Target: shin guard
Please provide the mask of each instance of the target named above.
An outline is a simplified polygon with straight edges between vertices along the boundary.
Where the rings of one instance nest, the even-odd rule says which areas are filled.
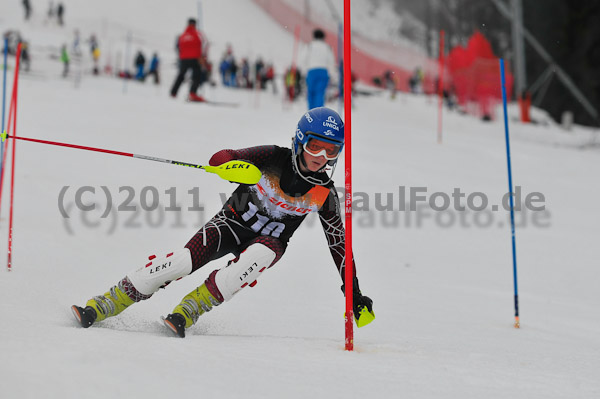
[[[241,289],[249,285],[252,287],[256,284],[256,280],[264,270],[271,266],[276,257],[276,253],[265,245],[256,243],[249,246],[240,256],[238,262],[231,262],[224,268],[218,270],[215,276],[215,285],[225,301],[229,300]]]
[[[185,276],[192,272],[192,263],[190,251],[187,247],[182,249],[177,250],[162,257],[153,256],[149,257],[150,262],[143,267],[127,275],[128,278],[137,291],[144,295],[151,295],[170,282]]]

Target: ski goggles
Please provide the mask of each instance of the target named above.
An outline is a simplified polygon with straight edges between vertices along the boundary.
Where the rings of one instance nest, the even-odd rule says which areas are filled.
[[[310,137],[303,147],[306,152],[313,156],[324,156],[328,160],[332,160],[337,159],[341,151],[342,146],[340,145],[318,139],[319,138]]]

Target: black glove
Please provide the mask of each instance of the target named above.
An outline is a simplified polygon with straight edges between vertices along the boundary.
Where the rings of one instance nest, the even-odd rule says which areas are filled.
[[[354,315],[358,318],[362,310],[366,307],[369,312],[373,314],[373,301],[369,297],[361,295],[360,291],[359,293],[354,293],[353,298],[353,307]]]
[[[373,301],[369,297],[362,295],[358,283],[358,279],[354,276],[353,285],[353,310],[355,318],[359,318],[361,312],[365,307],[371,313],[373,313]],[[345,294],[345,283],[341,287],[343,293]]]

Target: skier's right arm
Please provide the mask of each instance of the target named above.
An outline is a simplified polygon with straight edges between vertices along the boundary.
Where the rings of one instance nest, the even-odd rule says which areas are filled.
[[[273,156],[277,147],[272,145],[267,146],[259,146],[236,150],[226,149],[219,151],[213,155],[209,161],[209,165],[213,166],[217,166],[233,160],[241,160],[249,162],[260,168],[263,164]]]
[[[340,206],[338,196],[336,190],[332,187],[327,200],[319,212],[321,223],[327,239],[331,254],[344,284],[340,287],[345,296],[345,263],[346,259],[345,242],[345,233],[344,228],[340,214]],[[353,287],[353,310],[358,328],[368,324],[374,319],[373,306],[373,302],[369,297],[362,295],[356,275],[356,266],[353,257],[353,279],[352,283]]]

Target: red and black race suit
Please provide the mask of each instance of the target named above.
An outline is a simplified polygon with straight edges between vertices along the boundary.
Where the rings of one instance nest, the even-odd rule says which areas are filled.
[[[256,185],[240,185],[224,205],[223,211],[227,218],[232,219],[258,235],[277,238],[286,246],[294,232],[311,212],[318,212],[335,264],[342,276],[345,262],[345,249],[344,230],[340,214],[339,198],[332,182],[324,186],[315,185],[306,181],[294,171],[290,149],[272,145],[235,150],[223,150],[215,154],[210,161],[210,165],[218,165],[233,160],[242,160],[252,163],[262,171],[262,177]]]

